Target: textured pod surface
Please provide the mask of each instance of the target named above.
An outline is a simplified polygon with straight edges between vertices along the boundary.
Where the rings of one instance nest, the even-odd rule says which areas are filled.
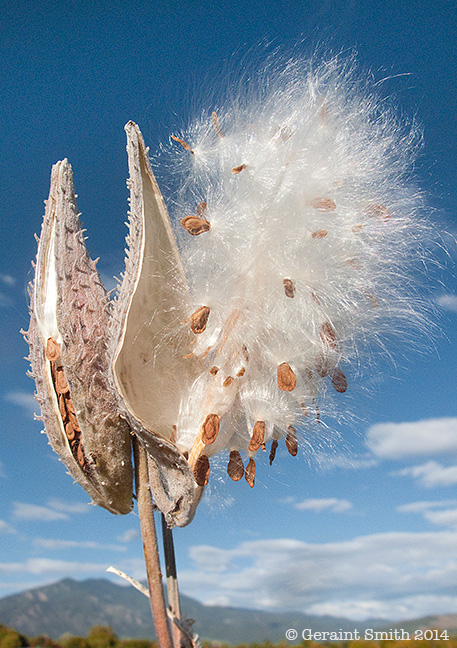
[[[65,159],[53,166],[50,192],[46,207],[37,256],[35,278],[31,288],[31,318],[27,338],[30,348],[30,361],[45,429],[51,445],[76,481],[86,490],[95,503],[114,513],[126,514],[132,509],[132,474],[129,426],[119,409],[117,396],[109,372],[109,361],[105,336],[111,316],[111,304],[92,261],[87,252],[76,203],[71,167]]]

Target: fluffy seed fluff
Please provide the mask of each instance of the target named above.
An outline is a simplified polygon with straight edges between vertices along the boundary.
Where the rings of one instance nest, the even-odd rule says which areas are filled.
[[[290,454],[297,453],[295,429],[307,419],[319,417],[318,398],[323,389],[332,388],[343,394],[351,383],[351,363],[358,359],[360,350],[420,321],[421,306],[414,275],[421,263],[430,238],[422,196],[413,182],[413,165],[422,136],[414,124],[406,124],[370,89],[368,81],[361,81],[352,59],[343,63],[336,57],[323,62],[292,60],[281,66],[268,65],[258,77],[245,82],[224,104],[210,108],[186,130],[172,137],[167,152],[180,183],[173,210],[184,268],[189,284],[193,309],[186,324],[196,334],[191,355],[202,358],[202,372],[181,404],[175,442],[181,451],[189,453],[190,464],[227,448],[234,478],[241,474],[238,451],[243,449],[251,459],[269,441],[285,437]]]

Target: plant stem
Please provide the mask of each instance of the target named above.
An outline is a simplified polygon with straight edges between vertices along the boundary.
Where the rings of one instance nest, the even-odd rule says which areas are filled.
[[[135,464],[135,472],[136,490],[146,568],[150,598],[151,609],[158,640],[159,648],[173,648],[163,589],[156,530],[154,519],[154,511],[149,484],[147,454],[137,439],[133,439],[133,449]]]
[[[164,516],[162,514],[162,530],[167,582],[167,595],[169,608],[174,618],[181,620],[181,615],[175,556],[173,537],[172,531],[167,524]],[[191,646],[191,642],[180,630],[176,623],[172,623],[172,632],[174,648],[181,648],[181,646]]]

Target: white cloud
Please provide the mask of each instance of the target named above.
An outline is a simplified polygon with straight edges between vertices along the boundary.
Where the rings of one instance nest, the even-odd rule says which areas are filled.
[[[438,508],[457,505],[457,500],[439,500],[437,501],[419,501],[406,504],[398,506],[396,510],[402,513],[420,513],[434,508]]]
[[[316,512],[320,512],[324,510],[328,510],[339,513],[352,509],[352,505],[348,500],[333,498],[323,498],[321,499],[307,499],[295,503],[294,506],[297,510],[311,510]]]
[[[405,468],[397,472],[396,474],[402,476],[411,476],[419,480],[422,485],[427,487],[444,486],[449,486],[457,484],[457,465],[447,467],[435,461],[430,461],[426,463]]]
[[[57,499],[58,498],[53,498],[47,501],[47,505],[56,511],[58,511],[67,514],[82,514],[90,512],[91,508],[90,503],[73,502],[69,502]]]
[[[28,417],[33,417],[34,413],[39,412],[39,406],[36,400],[35,400],[32,392],[18,391],[13,391],[6,393],[3,397],[5,401],[20,408]]]
[[[457,417],[421,420],[416,422],[394,423],[386,423],[376,424],[370,427],[367,433],[366,441],[369,448],[377,457],[389,459],[400,459],[417,456],[447,453],[457,453]]]
[[[0,572],[9,573],[26,573],[38,575],[60,574],[67,575],[73,574],[78,575],[85,573],[92,574],[95,572],[103,574],[106,569],[106,563],[92,563],[58,560],[46,558],[30,558],[23,562],[0,563]]]
[[[402,532],[368,535],[346,541],[323,544],[312,544],[290,539],[262,540],[242,543],[230,551],[208,546],[193,547],[190,553],[196,568],[179,572],[183,591],[207,603],[224,602],[231,606],[265,609],[299,610],[303,612],[342,614],[354,619],[365,619],[374,615],[392,619],[411,618],[422,614],[445,613],[457,608],[457,597],[449,597],[457,577],[456,532],[448,530],[439,532],[410,533]]]
[[[16,279],[12,276],[8,274],[2,273],[0,273],[0,282],[6,285],[6,286],[13,287],[16,283]]]
[[[4,520],[0,520],[0,534],[7,534],[16,533],[15,529],[9,524],[5,521]]]
[[[438,305],[445,309],[450,311],[457,312],[457,295],[446,294],[437,298]]]
[[[125,547],[112,544],[103,544],[93,541],[64,540],[41,538],[35,538],[33,541],[34,545],[45,549],[56,550],[64,550],[76,548],[77,549],[85,549],[109,551],[125,551]]]
[[[436,525],[457,529],[457,508],[452,509],[440,510],[430,510],[424,512],[424,518],[430,522]]]
[[[35,521],[43,522],[68,519],[68,515],[62,512],[56,511],[44,506],[21,502],[13,502],[13,517],[18,520]]]
[[[127,543],[140,537],[140,531],[137,529],[129,529],[131,530],[127,530],[122,534],[118,536],[117,537],[117,541]]]

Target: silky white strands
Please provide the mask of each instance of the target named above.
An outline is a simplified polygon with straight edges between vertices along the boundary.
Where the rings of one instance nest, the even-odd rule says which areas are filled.
[[[320,63],[291,60],[282,66],[268,65],[257,79],[245,81],[239,94],[211,111],[212,106],[185,132],[173,136],[167,153],[181,185],[173,209],[183,263],[193,303],[186,326],[196,335],[190,356],[202,358],[202,372],[181,404],[174,441],[194,467],[198,462],[206,483],[210,457],[223,449],[230,451],[228,473],[235,481],[244,475],[250,484],[254,483],[256,452],[272,439],[270,462],[274,456],[278,439],[285,437],[290,454],[297,454],[297,426],[319,416],[318,399],[322,389],[332,385],[336,392],[345,393],[351,374],[350,363],[368,343],[383,341],[383,335],[407,329],[420,320],[420,305],[412,276],[422,262],[430,231],[422,216],[423,200],[410,176],[421,137],[415,126],[403,125],[386,102],[380,101],[358,77],[352,60],[341,63],[337,57]],[[250,459],[245,472],[240,450]]]

